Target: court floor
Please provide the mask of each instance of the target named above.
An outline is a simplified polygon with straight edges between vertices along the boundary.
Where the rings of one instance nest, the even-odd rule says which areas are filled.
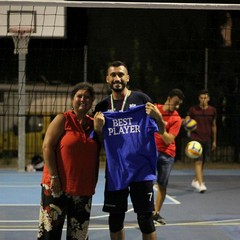
[[[164,226],[157,226],[157,233],[158,239],[165,240],[238,240],[240,236],[240,170],[205,170],[205,180],[208,189],[206,193],[202,194],[195,192],[190,186],[193,176],[193,170],[173,170],[170,179],[167,198],[165,200],[161,215],[166,218],[168,224]],[[41,172],[31,173],[25,173],[13,171],[0,170],[0,240],[13,240],[18,239],[31,240],[36,239],[37,231],[40,194],[40,186]],[[89,233],[89,240],[105,240],[109,239],[108,227],[107,223],[108,219],[108,215],[102,211],[104,179],[104,170],[100,170],[98,185],[94,196]],[[129,201],[129,209],[126,215],[125,223],[126,233],[126,239],[141,239],[141,234],[136,223],[136,216]],[[66,230],[64,229],[62,239],[65,239]]]

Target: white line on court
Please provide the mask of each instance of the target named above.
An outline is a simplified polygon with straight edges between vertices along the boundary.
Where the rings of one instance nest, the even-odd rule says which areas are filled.
[[[165,195],[167,196],[165,197],[174,203],[167,203],[170,204],[180,204],[182,203],[178,201],[174,198],[176,197],[172,197],[168,195]]]
[[[22,207],[25,206],[23,207],[27,206],[25,207],[36,206],[40,206],[40,204],[0,204],[0,207],[10,207],[8,206],[15,207]]]
[[[0,204],[0,207],[4,207],[4,206],[8,207],[9,206],[16,207],[27,206],[25,207],[30,206],[39,206],[39,203],[35,204],[13,204],[15,203],[11,204],[5,203],[4,204]],[[165,201],[164,204],[180,204],[182,203],[177,200],[176,201],[176,197],[168,195],[166,195],[166,199],[170,200],[169,201]],[[91,207],[97,206],[101,206],[104,204],[100,203],[95,203],[91,205],[93,206]],[[130,201],[129,204],[131,204]]]
[[[226,219],[222,220],[208,221],[187,222],[185,223],[178,223],[168,224],[165,226],[203,226],[208,225],[206,226],[212,225],[216,226],[223,225],[239,225],[240,223],[240,219]]]
[[[0,223],[16,223],[20,222],[25,223],[33,222],[37,222],[40,220],[0,220]],[[91,215],[90,219],[95,219],[104,218],[109,216],[109,214],[104,214],[106,215],[92,216]],[[130,208],[127,212],[127,213],[132,212],[133,212],[133,208]]]
[[[91,215],[90,219],[95,219],[104,218],[109,216],[109,214],[104,214],[106,215],[92,216]],[[129,208],[131,209],[128,209],[127,213],[132,212],[135,210],[133,208]]]
[[[0,188],[19,188],[19,186],[22,188],[30,188],[35,187],[33,188],[37,187],[35,188],[40,188],[40,184],[38,185],[33,185],[27,184],[29,185],[24,185],[18,184],[20,185],[0,185]]]
[[[18,222],[25,223],[37,222],[40,220],[0,220],[0,223],[20,223]]]
[[[225,220],[208,221],[196,222],[176,223],[168,224],[164,225],[160,225],[161,227],[165,227],[184,226],[198,226],[202,227],[205,226],[209,227],[209,225],[214,226],[239,226],[240,222],[240,219],[227,219]],[[35,228],[31,228],[31,226],[0,226],[0,231],[11,232],[16,232],[33,231],[37,231],[37,230],[36,226],[32,226]],[[96,224],[92,225],[92,227],[90,223],[89,229],[90,231],[99,230],[109,230],[109,228],[107,224],[105,225],[101,225],[101,227],[96,227]],[[127,229],[131,229],[138,228],[138,224],[127,224],[126,222],[125,228]],[[66,231],[66,229],[64,226],[63,230]]]

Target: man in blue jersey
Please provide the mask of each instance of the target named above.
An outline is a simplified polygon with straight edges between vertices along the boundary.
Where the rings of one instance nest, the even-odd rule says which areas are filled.
[[[107,161],[106,182],[104,196],[104,202],[103,211],[109,212],[109,222],[110,236],[112,240],[125,240],[124,225],[125,212],[127,211],[128,199],[128,195],[130,195],[134,210],[137,214],[138,224],[142,234],[142,239],[147,240],[157,240],[156,231],[153,221],[154,202],[153,195],[153,181],[154,177],[152,175],[157,171],[151,166],[150,155],[152,150],[145,150],[146,158],[150,160],[145,162],[145,166],[146,170],[139,175],[139,170],[133,162],[144,161],[135,153],[126,155],[126,151],[118,150],[118,145],[126,145],[126,148],[136,148],[135,144],[131,145],[126,139],[120,138],[125,140],[120,142],[109,148],[108,144],[104,138],[105,149],[114,153],[108,153]],[[95,110],[96,114],[94,118],[95,124],[95,130],[99,136],[106,138],[111,135],[125,134],[131,132],[133,135],[145,130],[140,130],[141,123],[135,123],[132,113],[125,115],[125,111],[129,111],[139,105],[144,105],[145,109],[145,113],[156,120],[159,132],[162,133],[166,130],[161,114],[151,101],[150,97],[143,93],[129,90],[127,86],[130,79],[126,65],[120,61],[115,61],[110,64],[107,70],[106,81],[109,85],[112,91],[111,95],[104,99],[96,105]],[[124,179],[124,175],[131,180],[125,181],[123,187],[120,180],[114,184],[114,178],[110,176],[110,167],[114,167],[114,171],[118,171],[116,179]],[[119,162],[111,163],[120,157],[122,163],[128,161],[132,168],[123,167]],[[139,149],[146,148],[146,142],[140,141]],[[112,113],[117,113],[113,120],[107,118],[113,117]],[[119,116],[122,112],[125,116]],[[151,141],[147,143],[152,146]],[[138,176],[135,178],[134,172]],[[138,117],[140,120],[144,117]],[[110,125],[104,126],[105,123]],[[155,154],[155,162],[157,160]],[[146,124],[149,128],[149,123]],[[131,155],[130,160],[128,155]],[[116,151],[118,152],[116,157]],[[156,146],[154,151],[156,151]]]

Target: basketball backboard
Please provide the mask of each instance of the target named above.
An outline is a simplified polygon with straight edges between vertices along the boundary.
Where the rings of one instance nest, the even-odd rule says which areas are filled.
[[[31,37],[41,37],[45,38],[52,37],[65,37],[65,17],[66,13],[64,7],[44,6],[35,6],[7,5],[7,2],[6,5],[1,5],[0,10],[0,36],[12,36],[10,29],[15,28],[19,28],[19,29],[23,28],[32,29]]]

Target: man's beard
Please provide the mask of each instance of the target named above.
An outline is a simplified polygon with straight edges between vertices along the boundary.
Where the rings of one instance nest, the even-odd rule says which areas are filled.
[[[111,85],[111,89],[115,92],[122,92],[123,90],[126,86],[127,85],[123,82],[119,82],[115,83],[113,82]],[[118,84],[118,87],[114,87],[114,85],[115,85]],[[119,86],[120,84],[121,86],[122,87]]]

